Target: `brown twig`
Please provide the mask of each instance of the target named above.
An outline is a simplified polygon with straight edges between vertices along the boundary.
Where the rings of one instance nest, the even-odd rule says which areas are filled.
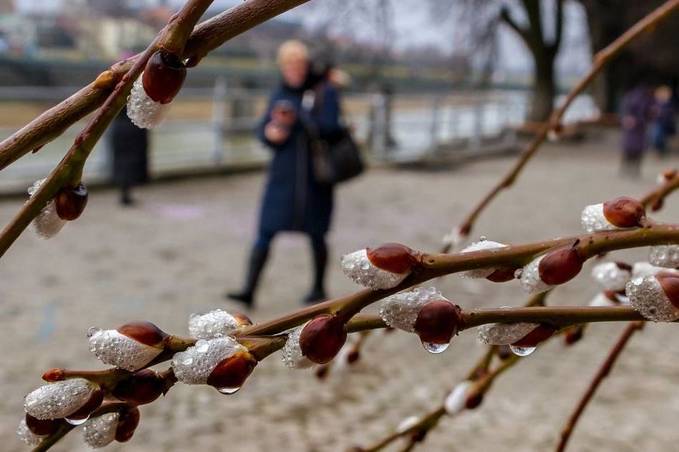
[[[563,116],[577,96],[581,94],[610,61],[616,57],[629,43],[646,31],[651,29],[661,21],[666,18],[679,7],[679,0],[669,0],[643,18],[614,41],[595,55],[590,71],[581,78],[568,94],[559,108],[552,112],[549,120],[541,125],[535,136],[521,153],[518,159],[505,175],[480,201],[468,214],[456,229],[463,238],[469,235],[478,217],[500,192],[512,186],[517,178],[528,162],[537,152],[548,137],[550,131],[559,129]],[[452,239],[446,239],[441,252],[449,252],[453,245]]]
[[[609,374],[616,361],[635,332],[639,331],[643,328],[644,322],[638,321],[629,323],[616,342],[590,383],[586,391],[576,406],[563,429],[561,433],[560,440],[555,451],[560,452],[565,451],[570,437],[578,421],[588,404],[592,399],[598,388]]]

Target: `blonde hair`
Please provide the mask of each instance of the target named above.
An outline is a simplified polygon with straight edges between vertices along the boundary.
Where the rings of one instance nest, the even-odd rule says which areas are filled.
[[[302,42],[298,40],[287,40],[279,47],[277,55],[277,64],[280,66],[292,60],[309,60],[309,54],[307,46]]]

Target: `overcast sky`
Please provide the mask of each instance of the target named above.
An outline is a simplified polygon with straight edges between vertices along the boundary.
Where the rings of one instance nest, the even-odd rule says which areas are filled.
[[[395,28],[394,45],[396,49],[412,46],[431,44],[449,50],[453,41],[450,25],[434,23],[427,7],[413,8],[409,0],[391,1],[394,6],[394,16]],[[576,74],[584,72],[589,66],[589,51],[585,35],[586,25],[584,13],[580,5],[569,1],[566,10],[566,35],[558,63],[561,72]],[[503,29],[501,38],[500,67],[511,70],[521,70],[530,67],[530,61],[522,44],[513,33]],[[22,11],[42,11],[59,9],[67,0],[15,0]],[[319,5],[318,0],[285,14],[284,17],[294,18],[310,25],[319,22],[318,8],[314,8],[314,4]],[[351,32],[361,38],[369,39],[372,25],[367,23],[363,26],[351,26]],[[223,9],[239,2],[232,0],[215,0],[213,7]],[[339,7],[334,11],[341,10],[346,0],[322,0],[325,5],[336,3]],[[337,14],[332,17],[333,22],[340,24],[348,19],[342,14]],[[182,0],[169,0],[173,6],[179,6],[185,2]],[[149,3],[153,4],[156,0],[135,0],[138,4]],[[327,13],[322,19],[327,20]]]

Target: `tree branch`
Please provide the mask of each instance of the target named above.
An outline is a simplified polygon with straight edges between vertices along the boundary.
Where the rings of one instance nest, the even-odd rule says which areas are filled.
[[[570,437],[578,421],[588,404],[603,381],[609,374],[618,358],[635,332],[639,331],[643,328],[644,322],[640,321],[630,322],[620,336],[590,383],[586,391],[576,406],[573,412],[569,418],[561,433],[560,441],[556,448],[556,452],[561,452],[565,451]]]

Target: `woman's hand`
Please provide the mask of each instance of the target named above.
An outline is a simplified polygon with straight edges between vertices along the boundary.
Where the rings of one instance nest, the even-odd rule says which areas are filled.
[[[279,123],[272,121],[265,126],[264,133],[265,136],[268,141],[276,145],[279,145],[285,142],[288,138],[290,133],[289,128],[283,126]]]

